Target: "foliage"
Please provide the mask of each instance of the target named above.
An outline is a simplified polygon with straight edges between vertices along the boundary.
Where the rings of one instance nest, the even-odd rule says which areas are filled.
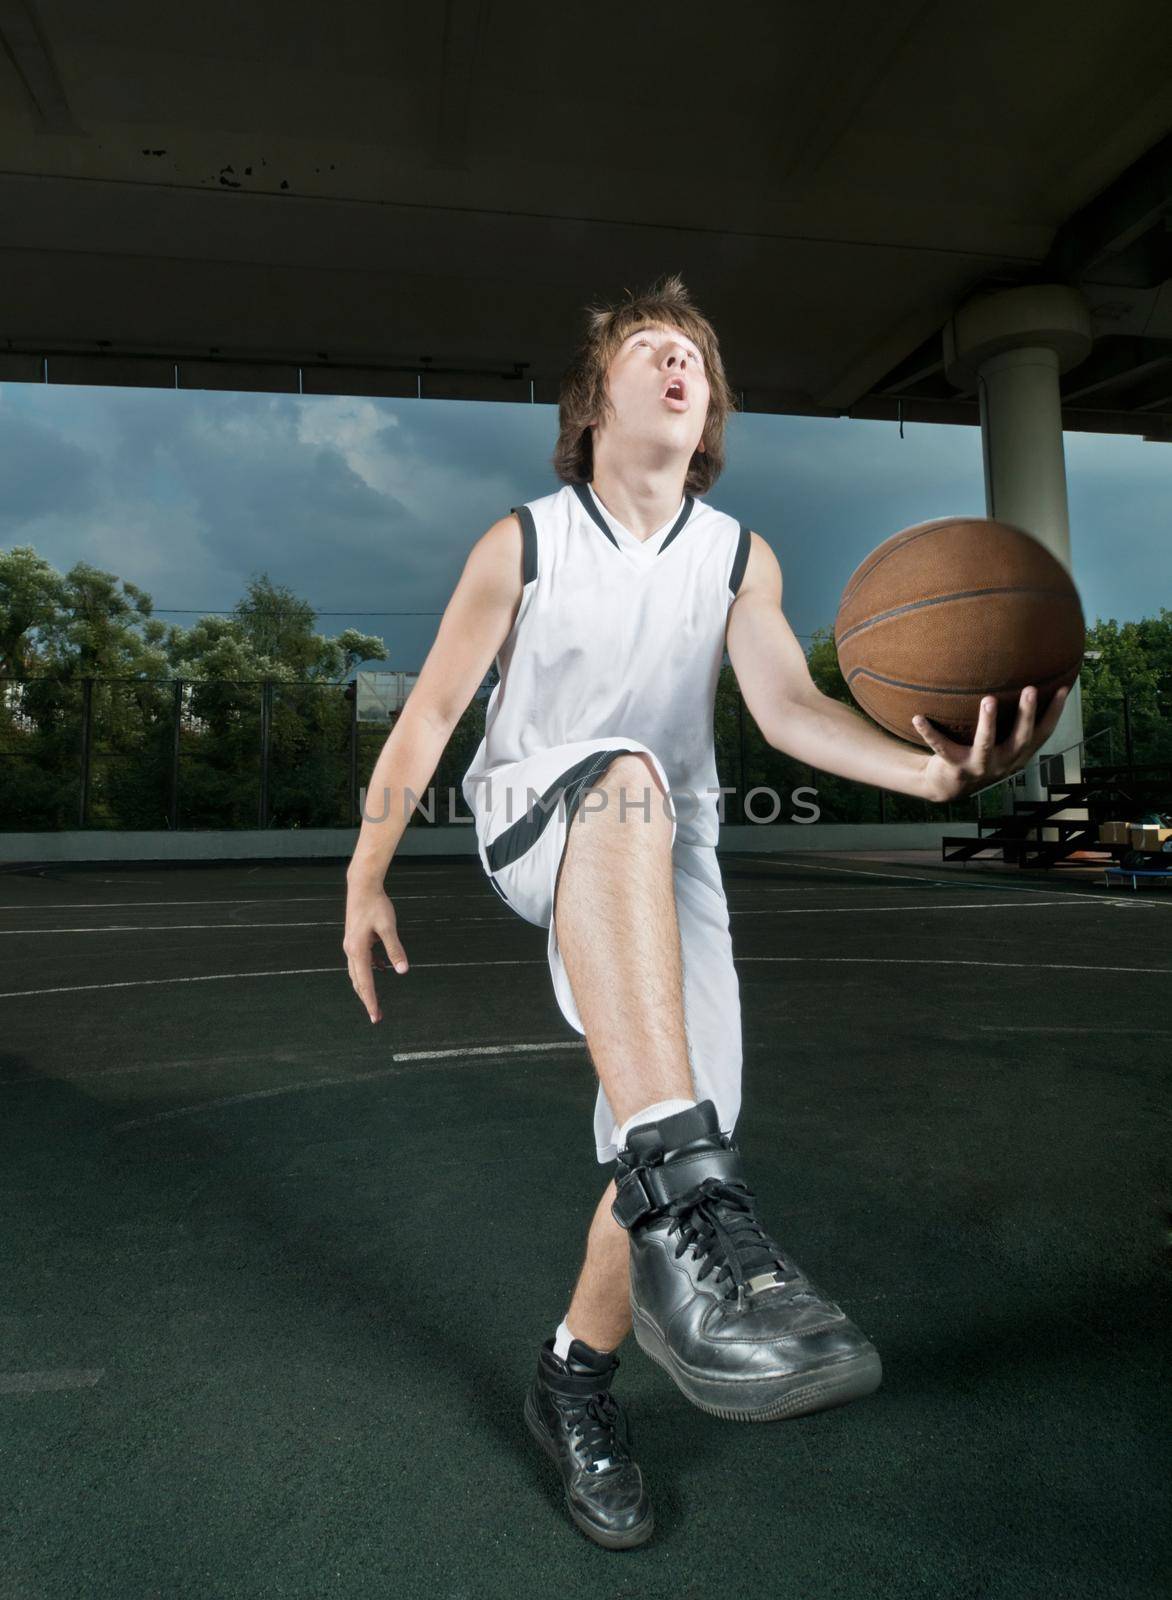
[[[203,615],[187,628],[157,619],[147,592],[83,561],[59,574],[28,545],[0,551],[0,680],[0,793],[0,829],[76,827],[82,813],[81,746],[87,703],[91,736],[84,812],[87,825],[130,828],[195,827],[295,827],[338,826],[353,823],[351,784],[364,784],[386,737],[381,729],[357,725],[342,686],[361,662],[385,657],[383,639],[350,628],[333,637],[315,632],[313,607],[266,574],[253,574],[229,616]],[[741,700],[732,668],[720,672],[714,702],[715,751],[726,823],[770,819],[785,822],[809,817],[800,790],[813,787],[823,821],[920,820],[942,812],[909,795],[889,794],[809,768],[769,746]],[[1134,622],[1099,621],[1087,633],[1087,648],[1100,654],[1082,672],[1084,725],[1088,735],[1109,729],[1116,759],[1123,760],[1126,696],[1136,761],[1172,763],[1172,611],[1161,607],[1159,615]],[[480,694],[457,724],[431,781],[436,824],[466,818],[460,784],[484,731],[486,694]],[[821,692],[858,710],[839,669],[832,627],[814,633],[807,654],[812,680]],[[411,825],[426,826],[430,807],[425,795]],[[950,811],[955,818],[976,814],[971,801]],[[1094,747],[1096,762],[1106,759],[1105,736]],[[266,730],[267,764],[262,775],[262,730]]]
[[[153,617],[153,601],[143,589],[81,561],[62,576],[27,545],[0,552],[0,676],[19,681],[0,685],[0,827],[49,829],[76,826],[82,813],[81,747],[87,699],[91,736],[84,812],[88,825],[151,828],[171,826],[176,738],[181,776],[177,826],[255,827],[261,814],[261,697],[268,705],[268,822],[274,826],[331,826],[349,815],[350,706],[341,693],[346,678],[360,662],[385,656],[383,639],[349,628],[333,638],[313,631],[313,608],[264,574],[254,575],[230,616],[205,615],[186,629]]]
[[[1161,606],[1158,616],[1120,624],[1114,619],[1097,621],[1087,632],[1086,650],[1099,652],[1099,659],[1085,662],[1081,678],[1084,729],[1088,738],[1103,730],[1111,729],[1111,744],[1117,761],[1124,760],[1125,736],[1124,699],[1126,695],[1136,762],[1161,763],[1172,761],[1172,610]],[[1098,739],[1093,747],[1095,761],[1104,761],[1104,739]]]

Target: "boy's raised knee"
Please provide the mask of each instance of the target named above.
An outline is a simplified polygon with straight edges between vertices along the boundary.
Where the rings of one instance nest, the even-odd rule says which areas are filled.
[[[667,793],[654,762],[650,756],[642,752],[625,752],[611,761],[591,788],[604,790],[606,808],[616,806],[615,815],[622,821],[633,815],[647,823],[660,818],[670,826],[671,818]],[[602,805],[594,804],[591,811],[604,810]]]

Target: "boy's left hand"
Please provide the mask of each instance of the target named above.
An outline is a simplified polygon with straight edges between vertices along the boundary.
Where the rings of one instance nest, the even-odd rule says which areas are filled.
[[[995,745],[996,698],[983,697],[976,734],[971,745],[958,744],[940,732],[922,715],[912,719],[917,731],[935,753],[927,761],[923,774],[924,796],[936,804],[959,799],[979,788],[1019,771],[1054,730],[1069,692],[1068,688],[1058,689],[1041,721],[1034,726],[1038,690],[1030,685],[1021,690],[1016,726],[1009,738]]]

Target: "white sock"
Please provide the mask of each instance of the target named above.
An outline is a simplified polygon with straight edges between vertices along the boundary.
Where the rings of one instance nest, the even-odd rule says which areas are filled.
[[[572,1333],[564,1319],[559,1325],[554,1335],[554,1355],[565,1361],[569,1355],[569,1348],[572,1341],[580,1337]],[[596,1347],[590,1346],[586,1340],[578,1340],[592,1350],[596,1350]],[[605,1354],[609,1352],[598,1351],[599,1354]]]
[[[636,1125],[657,1120],[692,1107],[697,1104],[694,1099],[672,1098],[653,1103],[627,1119],[619,1130],[616,1139],[616,1146],[620,1151],[625,1148],[629,1131]]]

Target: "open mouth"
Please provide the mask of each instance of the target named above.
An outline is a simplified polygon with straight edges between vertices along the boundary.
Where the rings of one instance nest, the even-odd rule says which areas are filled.
[[[663,397],[664,402],[679,410],[687,409],[688,404],[681,385],[677,383],[669,385]]]

